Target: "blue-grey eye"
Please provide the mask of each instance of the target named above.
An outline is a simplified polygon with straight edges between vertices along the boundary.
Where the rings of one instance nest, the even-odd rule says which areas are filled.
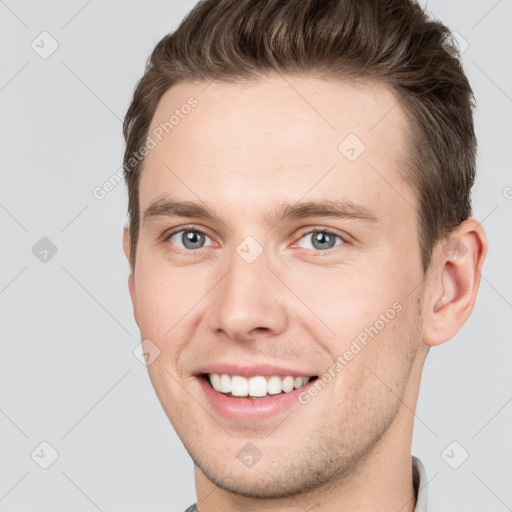
[[[211,240],[206,234],[201,232],[202,231],[187,229],[189,230],[181,230],[172,234],[169,238],[172,244],[182,249],[190,249],[190,250],[202,248],[204,243],[206,239]],[[182,246],[179,245],[180,242]]]
[[[337,245],[341,245],[344,241],[339,235],[323,230],[316,230],[318,231],[313,231],[306,234],[301,237],[302,240],[307,237],[311,237],[311,244],[313,249],[320,250],[329,250]],[[335,243],[336,239],[340,239],[340,243],[337,244]]]

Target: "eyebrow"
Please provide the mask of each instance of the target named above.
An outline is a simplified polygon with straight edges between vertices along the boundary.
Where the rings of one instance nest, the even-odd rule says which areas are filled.
[[[355,219],[373,223],[377,223],[379,219],[371,210],[364,206],[345,201],[321,200],[293,203],[280,203],[270,212],[265,215],[265,221],[273,226],[281,221],[303,219],[311,217],[329,217],[337,219]],[[155,217],[185,217],[212,221],[219,219],[208,207],[189,201],[181,201],[169,199],[160,199],[150,204],[143,214],[143,222]]]

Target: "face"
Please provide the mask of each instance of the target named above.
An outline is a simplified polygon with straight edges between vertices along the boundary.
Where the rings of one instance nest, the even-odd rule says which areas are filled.
[[[409,396],[420,356],[422,274],[414,193],[401,178],[405,165],[407,123],[393,94],[382,85],[359,85],[311,78],[275,77],[245,85],[220,83],[181,83],[168,90],[159,103],[149,133],[155,133],[179,109],[180,118],[147,155],[140,181],[140,234],[130,288],[140,335],[158,356],[148,366],[149,375],[165,411],[195,463],[198,474],[226,490],[249,496],[270,497],[285,496],[345,477],[384,443],[400,443],[404,421],[402,400]],[[193,108],[183,108],[193,97],[198,102]],[[259,397],[241,396],[248,392]]]

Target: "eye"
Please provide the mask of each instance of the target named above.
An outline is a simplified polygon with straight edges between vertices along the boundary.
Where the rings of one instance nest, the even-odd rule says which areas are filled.
[[[190,250],[201,249],[204,245],[206,239],[211,240],[206,234],[201,231],[193,229],[182,229],[170,234],[166,239],[176,246],[181,249],[186,249]],[[183,244],[180,246],[179,244]]]
[[[310,248],[322,251],[325,251],[331,249],[336,246],[345,243],[345,242],[341,236],[331,232],[327,230],[315,230],[307,233],[301,236],[301,239],[310,239],[311,247],[305,247],[308,249]],[[340,243],[337,244],[335,243],[336,239],[340,239]]]

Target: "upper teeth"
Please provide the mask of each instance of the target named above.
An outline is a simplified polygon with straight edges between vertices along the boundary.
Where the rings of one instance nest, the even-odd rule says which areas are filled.
[[[226,374],[209,373],[208,377],[214,389],[223,393],[230,393],[234,396],[246,396],[261,397],[269,394],[271,395],[283,392],[289,392],[306,384],[310,379],[310,377],[299,377],[287,376],[283,378],[276,376],[267,377],[263,376],[256,376],[249,379],[236,375],[231,376]]]

